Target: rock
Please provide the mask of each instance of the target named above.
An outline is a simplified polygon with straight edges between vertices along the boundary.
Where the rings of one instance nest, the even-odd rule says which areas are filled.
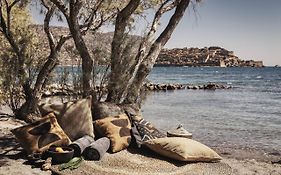
[[[277,160],[279,161],[271,161],[272,164],[281,164],[281,160]]]
[[[204,84],[203,89],[208,90],[213,90],[217,89],[218,86],[215,84],[210,83],[210,84],[205,85]]]
[[[199,89],[199,86],[193,86],[192,89],[195,90]]]
[[[154,86],[152,85],[148,86],[147,85],[147,89],[151,91],[155,90],[154,89]]]
[[[209,83],[205,85],[190,85],[186,86],[186,89],[190,89],[197,90],[199,89],[202,90],[200,89],[205,90],[209,90],[224,89],[228,89],[232,88],[232,86],[228,86],[220,84],[210,83]]]
[[[171,84],[168,84],[166,87],[167,90],[175,90],[176,88],[176,86]]]

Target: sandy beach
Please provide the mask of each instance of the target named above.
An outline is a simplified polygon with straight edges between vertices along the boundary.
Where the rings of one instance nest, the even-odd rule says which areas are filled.
[[[26,156],[10,131],[12,129],[20,126],[25,123],[13,118],[5,116],[1,116],[0,121],[0,174],[18,175],[19,174],[25,175],[32,174],[45,175],[54,173],[61,174],[93,174],[94,171],[97,174],[129,174],[183,174],[208,174],[212,175],[225,174],[234,174],[241,175],[262,174],[281,175],[281,166],[275,155],[275,159],[276,163],[272,163],[269,156],[256,155],[255,152],[237,150],[213,148],[223,157],[223,160],[217,163],[189,163],[172,161],[157,155],[147,150],[138,150],[131,148],[112,154],[106,153],[106,154],[101,161],[84,161],[78,169],[71,171],[70,170],[58,171],[56,166],[52,166],[52,171],[40,171],[40,164],[36,165],[32,165],[26,160]],[[5,108],[2,108],[2,113]]]

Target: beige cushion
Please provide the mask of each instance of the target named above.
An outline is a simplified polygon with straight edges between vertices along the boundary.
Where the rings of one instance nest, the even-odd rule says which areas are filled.
[[[203,144],[191,139],[179,137],[168,137],[164,138],[161,138],[149,140],[144,143],[147,147],[161,155],[177,160],[184,161],[189,161],[193,162],[202,161],[207,162],[220,160],[221,158],[215,151]]]
[[[63,145],[65,146],[70,144],[70,141],[68,137],[59,125],[53,113],[51,113],[36,122],[11,130],[11,131],[16,137],[20,143],[23,148],[29,153],[36,152],[42,152],[46,150],[52,145],[62,146]]]
[[[50,103],[41,104],[39,108],[42,115],[46,115],[45,114],[50,112],[54,112],[57,118],[58,122],[62,128],[72,141],[74,141],[86,135],[88,135],[94,137],[94,133],[93,126],[91,110],[91,98],[85,98],[87,99],[82,99],[77,101],[64,103],[58,103],[48,104]]]
[[[100,136],[109,138],[111,142],[111,151],[114,153],[126,148],[129,146],[131,139],[131,133],[130,135],[131,126],[130,122],[127,116],[128,115],[118,115],[120,116],[111,117],[107,117],[103,119],[96,120],[95,123],[95,129]]]

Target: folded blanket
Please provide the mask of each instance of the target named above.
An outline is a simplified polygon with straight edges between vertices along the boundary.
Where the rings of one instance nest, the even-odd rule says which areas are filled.
[[[81,156],[81,155],[85,149],[86,148],[94,142],[94,138],[92,136],[86,135],[73,142],[68,146],[71,147],[74,149],[74,157],[78,157]]]
[[[103,137],[99,139],[92,143],[91,144],[91,145],[86,148],[83,153],[83,157],[87,160],[100,160],[109,148],[110,146],[110,142],[109,138],[105,137]]]

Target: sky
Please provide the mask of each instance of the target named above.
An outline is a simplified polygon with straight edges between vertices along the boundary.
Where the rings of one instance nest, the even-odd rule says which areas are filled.
[[[174,32],[171,38],[165,46],[167,48],[200,47],[218,46],[233,51],[240,59],[249,60],[251,59],[263,61],[266,66],[281,65],[281,0],[204,0],[196,6],[196,12],[190,7]],[[42,23],[42,17],[33,8],[32,13],[33,19],[35,23]],[[170,15],[166,15],[161,23],[163,27],[168,20]],[[55,20],[53,24],[58,24]]]
[[[187,12],[171,38],[165,47],[169,48],[180,47],[191,47],[220,46],[233,51],[239,58],[249,60],[249,59],[262,60],[266,66],[281,65],[281,0],[204,0],[196,9],[197,9],[195,14],[191,9]]]

